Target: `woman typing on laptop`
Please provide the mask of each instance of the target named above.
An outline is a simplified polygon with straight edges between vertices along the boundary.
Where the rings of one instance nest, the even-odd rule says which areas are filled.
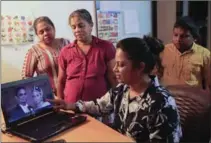
[[[151,76],[151,72],[153,69],[156,62],[155,59],[150,51],[150,46],[158,46],[160,43],[153,38],[149,40],[137,38],[127,38],[118,42],[117,46],[117,50],[115,58],[116,62],[114,69],[116,77],[119,83],[115,88],[111,89],[102,97],[94,101],[78,101],[75,103],[67,103],[62,100],[54,100],[55,108],[70,110],[74,110],[76,112],[81,112],[99,116],[108,115],[114,112],[114,118],[111,126],[116,130],[123,134],[132,138],[137,142],[160,142],[175,143],[179,142],[182,135],[178,110],[174,99],[164,87],[160,86],[157,77]]]

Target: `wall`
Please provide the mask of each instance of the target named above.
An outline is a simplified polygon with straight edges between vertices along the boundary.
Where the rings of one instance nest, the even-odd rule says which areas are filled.
[[[98,6],[100,10],[105,11],[121,11],[123,15],[122,19],[121,22],[122,20],[120,35],[121,33],[120,39],[127,37],[129,37],[136,36],[141,37],[144,35],[151,34],[152,32],[152,26],[151,7],[151,2],[149,1],[98,1]],[[124,19],[124,12],[128,10],[134,10],[137,12],[138,16],[138,21],[139,31],[138,31],[135,33],[131,33],[129,34],[125,33],[124,26],[125,26]],[[137,23],[130,23],[130,28],[133,29],[133,25]],[[131,18],[134,18],[133,14],[132,16],[131,14]]]
[[[123,25],[121,34],[121,38],[135,36],[139,36],[141,37],[145,34],[151,34],[152,32],[152,19],[151,2],[149,1],[99,1],[98,3],[98,7],[100,7],[100,10],[111,10],[109,11],[115,10],[124,12],[126,10],[136,10],[138,13],[139,23],[140,27],[139,25],[140,30],[138,34],[125,34],[124,31],[124,22]],[[172,38],[172,32],[173,26],[176,20],[176,1],[157,1],[157,37],[162,40],[166,43],[170,42]],[[133,28],[133,24],[131,22],[131,28]]]
[[[157,37],[159,37],[159,39],[163,40],[164,43],[167,43],[171,41],[172,39],[172,34],[173,26],[176,20],[176,1],[157,1]]]
[[[75,10],[80,8],[84,8],[88,10],[91,14],[95,23],[96,19],[94,1],[35,1],[2,1],[2,8],[1,10],[3,15],[31,15],[35,17],[41,16],[45,15],[50,17],[54,23],[56,28],[56,37],[63,37],[71,40],[71,42],[74,38],[71,31],[70,27],[68,25],[68,17],[71,12]],[[141,37],[145,34],[150,34],[152,30],[151,29],[151,2],[147,1],[100,1],[100,7],[104,10],[118,10],[122,11],[127,10],[136,10],[138,14],[139,28],[140,28],[138,32],[133,34],[125,34],[123,28],[124,30],[124,21],[122,21],[122,28],[123,34],[122,32],[121,38],[135,36]],[[1,56],[2,60],[1,75],[1,82],[5,82],[17,80],[21,78],[21,71],[25,55],[28,50],[32,44],[27,44],[25,45],[1,46]],[[93,30],[93,35],[96,35],[96,23]],[[133,28],[132,22],[130,27]]]
[[[93,18],[93,21],[95,21],[95,15],[94,2],[92,1],[37,1],[2,1],[1,9],[1,13],[4,15],[30,15],[34,17],[45,16],[43,15],[50,17],[53,22],[54,22],[56,29],[56,37],[63,37],[71,40],[71,42],[74,38],[71,31],[70,27],[68,25],[68,18],[69,14],[75,10],[80,8],[84,8],[88,10],[91,14]],[[1,46],[1,57],[2,61],[1,74],[2,79],[1,77],[2,82],[4,82],[16,80],[21,78],[21,70],[24,58],[27,51],[31,46],[33,44],[25,44],[27,45],[22,45],[16,46],[18,45],[8,46]],[[93,35],[96,35],[96,28],[94,25],[93,31]]]

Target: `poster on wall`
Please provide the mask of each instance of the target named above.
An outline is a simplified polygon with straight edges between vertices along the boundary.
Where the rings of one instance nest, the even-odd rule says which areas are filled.
[[[99,11],[101,10],[97,11],[98,27],[98,37],[102,39],[107,40],[111,42],[115,45],[118,42],[120,33],[120,16],[121,12],[117,11]]]
[[[1,15],[1,44],[4,45],[22,44],[31,43],[34,41],[34,37],[35,35],[33,27],[33,18],[29,16],[17,16],[5,15]]]

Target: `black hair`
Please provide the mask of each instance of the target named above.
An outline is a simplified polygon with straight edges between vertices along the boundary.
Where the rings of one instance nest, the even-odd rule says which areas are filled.
[[[121,49],[122,50],[127,53],[128,57],[132,62],[133,66],[134,67],[136,68],[140,66],[140,62],[144,62],[145,64],[145,68],[144,72],[149,74],[153,69],[156,63],[156,60],[155,55],[159,55],[159,54],[164,48],[164,46],[160,40],[147,36],[142,37],[144,38],[140,38],[134,37],[128,38],[121,40],[118,42],[116,47]]]
[[[156,66],[158,67],[156,67],[158,71],[159,74],[162,74],[159,76],[162,76],[163,72],[163,67],[161,62],[160,53],[163,52],[163,51],[165,47],[163,41],[157,38],[148,36],[144,36],[143,38],[149,47],[156,61]]]
[[[69,19],[69,25],[71,25],[71,18],[74,18],[72,17],[78,16],[89,23],[89,24],[93,25],[93,21],[90,13],[85,9],[79,9],[74,11],[70,14]]]
[[[50,25],[55,29],[55,27],[53,23],[49,17],[45,16],[41,16],[41,17],[36,18],[33,24],[33,28],[34,28],[36,35],[37,33],[37,25],[41,22],[45,22],[49,24]]]
[[[18,87],[16,88],[16,92],[15,96],[17,96],[19,91],[22,90],[20,89],[26,90],[26,88],[21,86],[22,87]]]
[[[188,30],[190,32],[194,39],[199,41],[200,39],[199,29],[195,24],[193,20],[188,16],[182,16],[184,17],[180,17],[176,22],[175,21],[174,28],[178,28],[179,27],[185,30]]]

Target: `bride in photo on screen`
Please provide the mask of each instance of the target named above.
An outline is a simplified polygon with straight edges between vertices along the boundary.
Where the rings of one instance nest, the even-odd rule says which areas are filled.
[[[34,86],[32,90],[32,95],[33,101],[35,105],[35,109],[40,109],[49,105],[50,105],[50,103],[46,101],[45,102],[43,91],[40,87],[36,86]]]

